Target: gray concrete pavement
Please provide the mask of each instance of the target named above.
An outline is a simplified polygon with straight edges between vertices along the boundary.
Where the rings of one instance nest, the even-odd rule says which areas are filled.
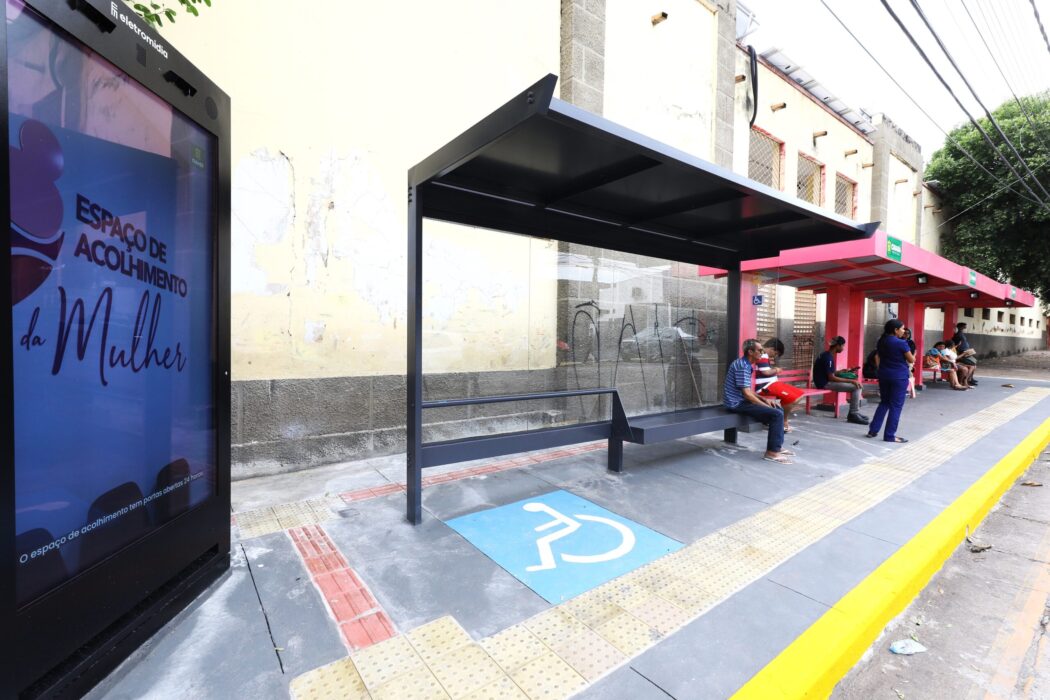
[[[561,488],[688,545],[875,460],[892,459],[900,447],[863,438],[863,429],[818,412],[797,418],[787,444],[799,453],[791,468],[761,461],[765,432],[742,434],[740,444],[731,447],[712,434],[654,446],[627,446],[624,475],[607,473],[601,450],[552,459],[514,469],[432,485],[424,491],[425,522],[416,528],[405,523],[403,492],[343,503],[321,527],[401,633],[441,616],[451,614],[476,641],[550,608],[547,603],[446,525],[444,521]],[[708,611],[581,692],[580,698],[727,698],[1050,415],[1048,397],[925,474],[756,579]],[[291,678],[349,653],[320,587],[287,531],[247,538],[235,531],[235,568],[93,690],[89,698],[284,697]],[[387,485],[403,471],[403,458],[337,466],[234,484],[234,510],[239,512],[326,495],[332,503],[342,491]],[[900,433],[914,440],[937,434],[944,426],[1044,382],[1016,379],[1012,389],[990,381],[965,394],[934,386],[907,403]],[[989,576],[1004,576],[1038,555],[1029,530],[1009,530],[983,558],[986,590],[997,590]],[[1017,500],[1013,519],[1034,528],[1050,509],[1032,500],[1050,486]],[[884,684],[857,691],[883,692]]]
[[[978,547],[992,545],[989,550],[974,552],[970,543],[963,543],[915,601],[886,630],[864,659],[839,685],[832,697],[838,700],[951,699],[965,700],[987,698],[1038,700],[1050,697],[1050,486],[1050,451],[1046,451],[1020,478],[971,538]],[[895,640],[913,638],[928,648],[927,652],[909,656],[893,655],[888,648]]]

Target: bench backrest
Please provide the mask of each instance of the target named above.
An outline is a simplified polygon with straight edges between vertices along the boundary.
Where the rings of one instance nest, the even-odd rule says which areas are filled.
[[[790,383],[805,383],[805,388],[810,388],[812,384],[812,378],[811,369],[782,369],[776,378],[779,381]],[[752,372],[752,388],[756,386],[757,372]]]

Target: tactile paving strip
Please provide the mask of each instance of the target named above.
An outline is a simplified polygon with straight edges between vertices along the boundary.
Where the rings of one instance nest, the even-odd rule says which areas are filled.
[[[241,539],[249,539],[291,528],[323,523],[335,517],[326,499],[314,499],[236,513],[234,517]]]
[[[835,529],[938,466],[1049,395],[1050,389],[1028,389],[899,449],[889,458],[872,460],[621,577],[488,638],[447,651],[449,647],[470,637],[450,618],[444,618],[351,656],[361,675],[334,663],[298,677],[291,686],[297,700],[327,699],[331,683],[346,681],[348,691],[340,697],[369,697],[352,695],[363,684],[373,697],[430,698],[566,698],[663,638]]]

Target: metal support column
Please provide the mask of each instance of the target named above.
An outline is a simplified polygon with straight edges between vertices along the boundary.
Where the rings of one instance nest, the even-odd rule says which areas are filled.
[[[742,281],[739,261],[735,261],[727,266],[727,298],[726,317],[727,329],[725,341],[725,353],[727,365],[733,362],[741,351],[740,324]],[[724,441],[735,444],[737,440],[737,428],[724,429]]]
[[[422,330],[422,206],[418,187],[409,182],[408,191],[407,261],[407,312],[406,316],[407,336],[406,401],[406,456],[407,520],[413,524],[420,524],[422,515],[421,497],[422,493]]]

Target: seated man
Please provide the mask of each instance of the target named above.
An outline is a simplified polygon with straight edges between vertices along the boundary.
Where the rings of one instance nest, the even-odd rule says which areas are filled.
[[[956,324],[956,332],[951,339],[955,344],[955,350],[959,355],[957,364],[967,368],[969,375],[969,385],[976,386],[978,382],[973,376],[976,370],[977,362],[975,355],[975,351],[970,344],[965,334],[966,323],[961,322]]]
[[[835,370],[835,356],[844,350],[845,340],[842,336],[836,336],[830,340],[830,345],[828,350],[821,353],[814,362],[813,369],[813,383],[817,388],[830,390],[836,392],[850,392],[850,408],[846,419],[850,423],[865,425],[869,424],[869,418],[859,413],[859,408],[862,390],[862,384],[856,377],[856,372],[860,367],[849,370]],[[852,377],[842,375],[847,372],[851,372]]]
[[[724,384],[724,406],[731,411],[750,416],[767,425],[769,429],[764,459],[782,464],[792,464],[788,457],[794,455],[791,451],[783,449],[784,431],[784,414],[780,409],[776,408],[772,399],[764,399],[751,389],[753,365],[757,363],[762,353],[762,348],[758,339],[748,339],[742,345],[743,356],[737,359],[729,365]]]

